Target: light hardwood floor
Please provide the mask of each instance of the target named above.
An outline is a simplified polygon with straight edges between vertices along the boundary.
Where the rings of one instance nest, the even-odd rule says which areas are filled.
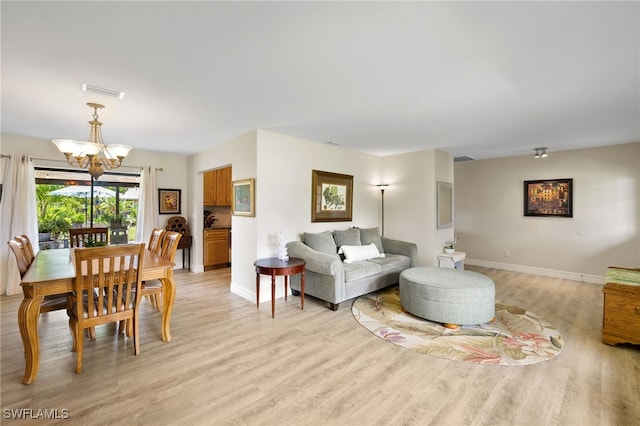
[[[376,338],[354,320],[347,301],[335,313],[313,297],[306,298],[304,311],[300,310],[299,297],[276,300],[276,319],[271,319],[269,303],[263,303],[258,311],[253,303],[229,292],[230,270],[216,270],[198,274],[176,271],[178,290],[171,326],[172,342],[161,342],[160,315],[144,302],[141,321],[141,352],[137,357],[132,354],[132,341],[121,335],[116,338],[114,326],[98,327],[96,340],[86,343],[83,374],[74,373],[75,355],[70,352],[72,342],[65,312],[44,313],[40,318],[41,360],[37,379],[33,385],[21,385],[24,359],[17,323],[17,311],[22,296],[1,297],[1,392],[2,424],[34,424],[6,419],[7,409],[68,410],[67,424],[98,425],[172,425],[577,425],[640,425],[640,347],[628,345],[613,347],[601,344],[602,298],[601,285],[477,267],[467,267],[494,278],[498,301],[526,308],[560,328],[566,346],[558,357],[539,364],[517,367],[472,365],[419,354]],[[54,422],[39,420],[35,424],[44,425]]]

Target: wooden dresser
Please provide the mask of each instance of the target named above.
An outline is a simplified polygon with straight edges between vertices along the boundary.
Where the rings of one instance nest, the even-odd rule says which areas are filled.
[[[622,343],[640,344],[640,269],[633,269],[610,267],[607,271],[603,288],[604,300],[602,339],[603,343],[611,345]]]

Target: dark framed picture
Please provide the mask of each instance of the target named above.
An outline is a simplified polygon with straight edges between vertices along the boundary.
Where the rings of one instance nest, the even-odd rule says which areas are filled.
[[[232,208],[232,214],[238,216],[244,216],[255,217],[255,180],[252,178],[241,180],[233,181],[232,185],[233,189]]]
[[[572,199],[573,195],[573,179],[555,179],[551,180],[540,180],[524,181],[524,216],[543,216],[566,217],[573,217]]]
[[[181,189],[158,189],[159,214],[181,214]]]
[[[311,218],[312,222],[327,222],[352,221],[353,176],[315,170],[312,170],[312,207]]]

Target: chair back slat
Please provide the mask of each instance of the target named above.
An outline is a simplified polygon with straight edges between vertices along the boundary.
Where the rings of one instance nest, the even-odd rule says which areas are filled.
[[[69,230],[70,236],[70,247],[80,247],[95,246],[96,244],[105,245],[109,244],[108,235],[108,228],[73,228]]]
[[[164,235],[163,235],[165,231],[161,228],[154,228],[151,233],[148,245],[148,250],[160,255],[161,245]]]
[[[173,231],[166,231],[163,239],[162,240],[162,245],[160,253],[160,256],[165,259],[173,262],[174,260],[178,245],[182,235],[181,233]]]

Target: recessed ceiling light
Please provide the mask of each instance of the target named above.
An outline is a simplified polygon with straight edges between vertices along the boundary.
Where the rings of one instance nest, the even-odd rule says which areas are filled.
[[[84,93],[88,91],[105,95],[120,98],[118,99],[123,99],[125,95],[125,92],[93,85],[86,83],[82,83],[81,89]]]

